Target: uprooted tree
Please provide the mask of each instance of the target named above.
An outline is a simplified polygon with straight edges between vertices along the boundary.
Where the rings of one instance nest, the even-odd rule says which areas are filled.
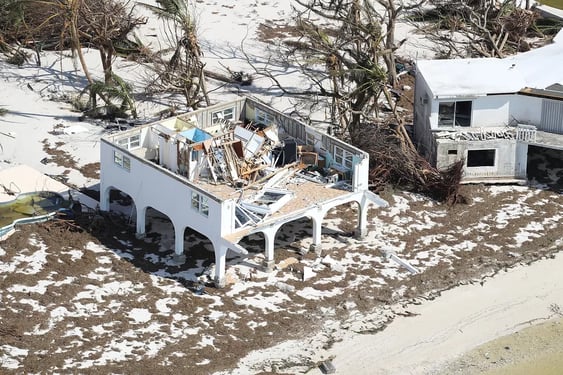
[[[537,11],[519,6],[520,0],[429,0],[428,7],[415,9],[409,17],[424,36],[434,43],[437,56],[442,58],[473,57],[502,57],[531,49],[530,40],[535,40],[539,45],[545,44],[548,36],[560,28],[555,21],[547,21],[542,25],[537,24],[540,16]]]
[[[401,1],[391,0],[370,1],[366,0],[313,0],[309,1],[295,0],[301,9],[296,11],[294,31],[297,37],[277,45],[275,54],[279,64],[286,66],[297,66],[301,72],[309,81],[311,90],[297,92],[286,89],[269,70],[269,67],[259,68],[252,64],[258,74],[269,76],[285,94],[313,95],[328,98],[330,104],[331,122],[338,125],[341,133],[345,133],[353,139],[357,130],[366,119],[372,119],[379,114],[381,98],[390,99],[385,90],[397,84],[396,58],[395,53],[402,43],[395,42],[395,25],[400,14],[411,8],[406,8]]]
[[[257,73],[269,76],[284,94],[297,94],[328,98],[332,123],[340,127],[340,134],[354,144],[370,153],[370,183],[376,191],[389,183],[427,194],[439,200],[454,203],[459,199],[458,189],[462,171],[462,163],[458,163],[449,170],[442,173],[433,167],[418,153],[406,132],[402,115],[398,112],[396,103],[391,92],[398,82],[395,53],[402,43],[395,41],[395,26],[401,14],[415,6],[420,6],[420,2],[407,7],[401,1],[389,0],[370,1],[366,0],[313,0],[309,1],[295,0],[302,7],[295,19],[295,38],[276,45],[276,64],[288,66],[297,66],[310,83],[311,90],[297,92],[287,89],[268,69],[260,69],[247,58]]]

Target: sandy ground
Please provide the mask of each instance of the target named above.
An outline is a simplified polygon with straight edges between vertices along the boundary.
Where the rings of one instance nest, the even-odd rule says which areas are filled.
[[[442,370],[439,374],[461,374],[516,375],[536,374],[549,375],[559,375],[563,366],[563,318],[557,318],[524,329],[515,333],[493,340],[470,351],[451,363]]]
[[[561,272],[563,265],[563,255],[559,254],[553,259],[543,260],[526,267],[519,267],[497,275],[484,283],[462,286],[446,292],[436,300],[408,307],[408,311],[418,316],[397,319],[384,330],[374,335],[355,335],[335,344],[328,354],[339,373],[344,374],[473,374],[520,361],[533,361],[546,353],[548,348],[558,353],[563,353],[563,338],[560,320],[556,320],[536,331],[523,333],[488,344],[461,357],[464,353],[490,340],[512,333],[554,317],[561,317],[559,308],[563,303],[563,288]],[[524,335],[533,337],[533,340],[521,340]],[[556,326],[560,335],[552,335]],[[320,369],[309,373],[320,374]]]

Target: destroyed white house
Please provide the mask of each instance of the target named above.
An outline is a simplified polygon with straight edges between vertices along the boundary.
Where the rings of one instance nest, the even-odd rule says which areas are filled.
[[[444,169],[461,158],[465,159],[463,182],[525,182],[527,177],[528,145],[563,150],[563,30],[554,39],[553,43],[537,49],[502,59],[492,58],[482,58],[418,61],[416,65],[414,136],[419,152],[440,169]]]
[[[155,209],[169,218],[175,230],[175,254],[179,256],[190,251],[185,245],[185,231],[189,228],[207,237],[213,245],[215,256],[215,283],[220,286],[224,284],[227,251],[232,251],[245,254],[246,250],[238,243],[244,237],[254,233],[262,233],[265,241],[265,268],[272,269],[274,262],[274,241],[278,230],[283,224],[305,217],[311,218],[313,231],[311,248],[319,254],[321,247],[321,229],[323,218],[331,208],[352,202],[358,203],[358,236],[365,236],[368,204],[382,206],[387,203],[368,190],[369,158],[368,154],[336,138],[322,133],[251,98],[242,98],[235,101],[217,105],[103,137],[101,146],[100,209],[106,211],[111,210],[110,193],[115,190],[128,194],[133,201],[137,236],[145,235],[147,208]]]

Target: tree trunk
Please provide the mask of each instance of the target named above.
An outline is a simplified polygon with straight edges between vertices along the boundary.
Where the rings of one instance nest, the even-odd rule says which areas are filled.
[[[397,15],[398,17],[396,6],[395,8],[394,0],[389,0],[387,9],[388,15],[388,19],[386,41],[386,47],[385,45],[387,51],[384,58],[388,73],[388,82],[392,87],[396,87],[397,83],[398,83],[397,79],[396,64],[394,53],[396,49],[395,44],[395,30]]]
[[[82,50],[77,28],[78,20],[78,9],[80,6],[80,0],[71,0],[70,7],[71,15],[70,30],[73,48],[78,55],[81,66],[84,72],[86,78],[90,85],[94,82],[89,72]]]
[[[108,51],[104,50],[104,48],[100,46],[100,50],[99,50],[101,58],[102,65],[104,73],[104,83],[107,85],[111,85],[113,82],[112,58],[112,53],[109,49]]]

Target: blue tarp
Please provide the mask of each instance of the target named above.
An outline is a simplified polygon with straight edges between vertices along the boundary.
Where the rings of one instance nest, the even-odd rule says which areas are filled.
[[[193,142],[201,142],[205,140],[213,138],[212,137],[212,136],[204,131],[198,128],[193,128],[180,132],[180,134],[189,140]]]

